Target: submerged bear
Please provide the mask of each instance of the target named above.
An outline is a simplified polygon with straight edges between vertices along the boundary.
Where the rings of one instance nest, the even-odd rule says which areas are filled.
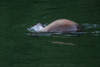
[[[81,30],[81,29],[80,25],[73,21],[66,19],[60,19],[56,20],[52,22],[48,25],[44,27],[41,23],[38,23],[30,28],[27,29],[31,32],[48,32],[53,33],[57,32],[66,33],[71,33],[76,32]]]

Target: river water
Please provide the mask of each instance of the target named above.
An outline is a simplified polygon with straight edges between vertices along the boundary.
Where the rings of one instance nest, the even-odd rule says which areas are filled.
[[[100,62],[99,64],[100,58],[100,33],[100,9],[99,0],[0,0],[0,45],[0,67],[100,67]],[[58,33],[52,34],[54,33],[38,34],[31,34],[29,33],[31,32],[26,29],[29,28],[33,25],[37,23],[41,23],[47,25],[53,21],[59,19],[68,19],[76,22],[81,25],[84,29],[84,31],[72,34],[64,34]]]

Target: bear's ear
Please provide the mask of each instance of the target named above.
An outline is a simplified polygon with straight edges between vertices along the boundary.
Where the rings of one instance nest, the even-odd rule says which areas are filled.
[[[40,23],[38,23],[33,26],[27,29],[28,31],[33,32],[39,32],[39,30],[44,28],[42,24]]]

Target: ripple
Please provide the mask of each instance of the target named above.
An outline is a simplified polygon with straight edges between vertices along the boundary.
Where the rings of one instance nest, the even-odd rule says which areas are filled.
[[[26,35],[35,36],[48,36],[55,35],[66,36],[70,36],[68,37],[72,36],[70,37],[75,36],[80,36],[82,34],[90,34],[96,36],[100,36],[100,30],[89,31],[85,32],[78,32],[68,33],[56,32],[50,33],[52,32],[31,32],[35,30],[31,29],[33,30],[28,30],[32,27],[27,28],[27,30],[32,33],[26,33]],[[98,24],[93,24],[85,23],[80,25],[83,27],[84,27],[85,30],[90,29],[95,29],[100,28],[100,25]],[[44,24],[45,27],[47,24]]]
[[[100,25],[99,24],[95,24],[83,23],[85,24],[80,24],[84,27],[86,28],[84,29],[96,28],[100,28]]]

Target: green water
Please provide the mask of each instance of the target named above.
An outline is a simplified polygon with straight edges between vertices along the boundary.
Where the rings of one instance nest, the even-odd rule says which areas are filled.
[[[48,24],[53,21],[58,19],[65,18],[72,20],[80,24],[85,24],[83,23],[92,24],[96,24],[100,25],[100,0],[0,0],[0,67],[100,67],[100,40],[100,33],[97,35],[92,34],[88,33],[87,34],[83,34],[80,36],[62,36],[58,35],[46,36],[39,36],[41,37],[35,36],[31,36],[24,34],[30,32],[26,29],[35,24],[39,22]],[[100,31],[100,27],[96,27],[98,28],[90,28],[85,30],[85,32],[89,32]],[[66,44],[58,43],[56,42],[63,42],[68,44]],[[69,45],[72,44],[74,45]]]

